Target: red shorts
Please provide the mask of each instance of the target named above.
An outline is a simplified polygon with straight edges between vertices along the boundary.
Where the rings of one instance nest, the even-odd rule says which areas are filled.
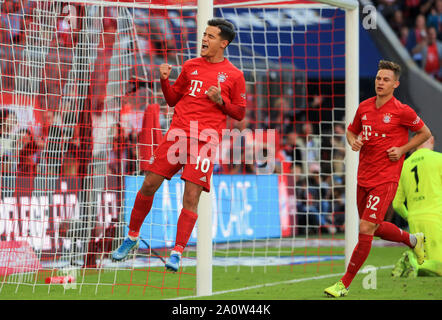
[[[167,134],[156,149],[152,158],[146,170],[163,176],[169,180],[183,167],[183,171],[181,177],[184,180],[192,182],[203,187],[203,191],[210,192],[210,179],[214,168],[213,160],[216,153],[216,146],[194,139],[181,137],[173,141],[167,141]]]
[[[359,218],[376,224],[380,224],[384,221],[385,215],[389,207],[395,196],[398,184],[394,182],[389,182],[373,187],[367,187],[357,186],[357,202]]]

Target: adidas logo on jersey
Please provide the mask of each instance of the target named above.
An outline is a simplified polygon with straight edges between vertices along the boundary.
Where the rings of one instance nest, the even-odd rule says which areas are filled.
[[[375,214],[375,213],[372,214],[368,217],[375,219],[377,219],[376,215]]]
[[[199,180],[205,182],[207,182],[207,180],[206,176],[201,177]]]
[[[362,120],[367,120],[367,117],[365,113],[361,119]]]
[[[193,75],[198,75],[198,71],[196,70],[195,70],[190,74]]]

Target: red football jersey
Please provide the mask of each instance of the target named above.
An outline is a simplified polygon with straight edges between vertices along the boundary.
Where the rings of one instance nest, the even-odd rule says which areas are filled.
[[[195,122],[197,122],[199,140],[206,141],[208,135],[201,134],[202,130],[210,129],[214,130],[218,135],[219,142],[221,139],[221,132],[226,126],[226,114],[213,102],[209,98],[206,93],[211,86],[218,86],[218,80],[220,83],[222,97],[226,106],[230,104],[246,108],[246,87],[243,73],[238,69],[226,58],[221,62],[217,63],[210,63],[206,59],[199,57],[187,61],[183,64],[181,73],[173,85],[169,86],[168,81],[162,81],[162,87],[166,100],[170,106],[175,106],[173,118],[169,130],[174,129],[179,129],[183,130],[187,137],[193,136],[190,131],[191,122],[193,122],[193,129],[195,129]]]
[[[408,142],[408,130],[416,131],[422,128],[424,124],[413,109],[407,105],[403,104],[394,97],[378,109],[376,107],[376,97],[373,97],[360,103],[353,121],[347,129],[355,134],[362,136],[363,147],[360,149],[358,172],[358,185],[365,187],[372,187],[387,182],[399,182],[400,175],[405,155],[403,155],[399,161],[391,161],[388,157],[387,150],[391,147],[400,147]]]

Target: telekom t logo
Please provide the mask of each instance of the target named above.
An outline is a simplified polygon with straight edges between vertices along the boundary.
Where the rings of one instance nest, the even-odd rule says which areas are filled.
[[[199,80],[191,80],[191,85],[190,90],[192,91],[188,94],[195,97],[196,97],[195,92],[200,92],[203,82]]]
[[[365,140],[369,140],[368,137],[370,134],[371,136],[371,130],[372,132],[371,126],[367,125],[362,125],[363,128],[362,133],[363,131],[363,136]]]

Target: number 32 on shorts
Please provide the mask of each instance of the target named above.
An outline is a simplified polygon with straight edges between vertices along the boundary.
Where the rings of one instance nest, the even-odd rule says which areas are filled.
[[[378,196],[369,195],[367,202],[367,206],[366,207],[374,211],[377,211],[377,206],[380,200],[380,197]]]
[[[198,155],[197,160],[195,170],[201,170],[202,173],[207,173],[210,167],[210,160],[207,158],[205,158],[201,160],[201,157],[199,156]]]

